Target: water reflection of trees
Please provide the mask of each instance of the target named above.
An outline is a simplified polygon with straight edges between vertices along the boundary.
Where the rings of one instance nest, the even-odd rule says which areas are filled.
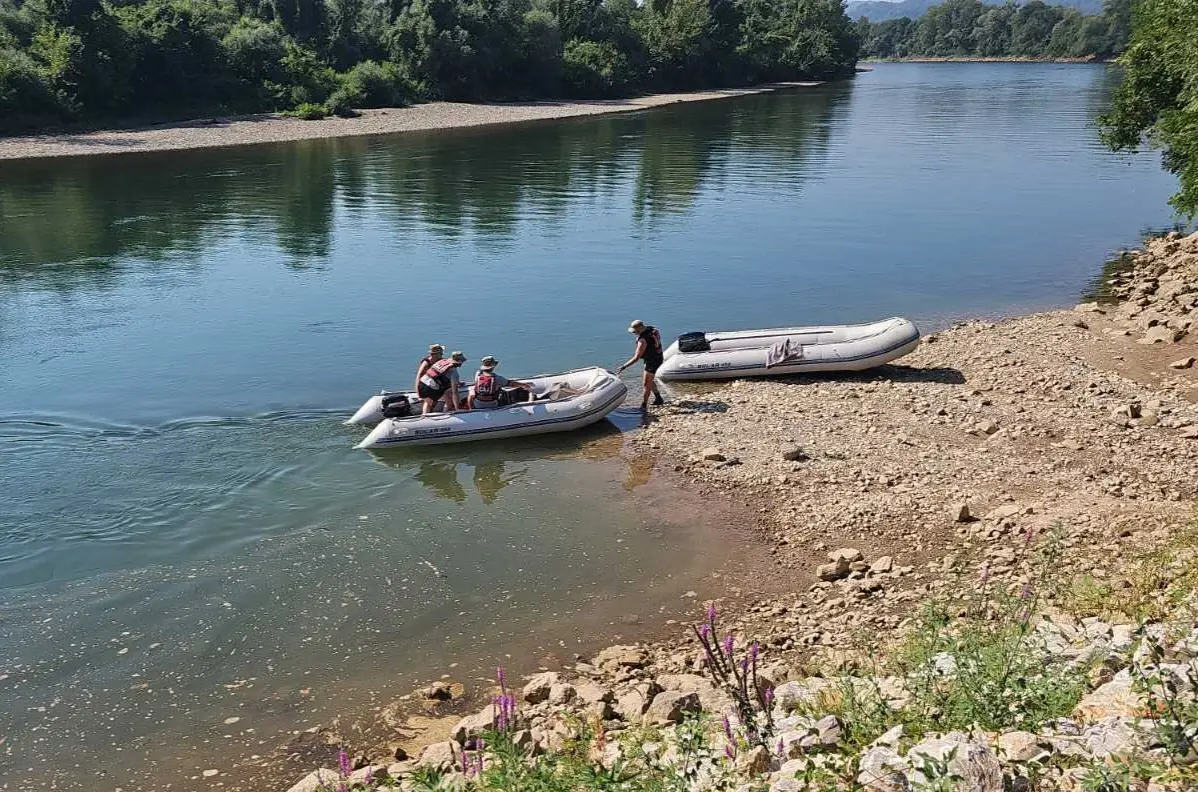
[[[624,202],[630,192],[634,217],[642,220],[688,212],[704,189],[725,170],[759,158],[802,179],[836,132],[832,121],[851,88],[846,84],[605,118],[380,138],[350,138],[214,150],[8,162],[0,186],[0,281],[35,279],[52,288],[66,288],[120,273],[113,267],[129,257],[154,262],[201,254],[218,241],[234,238],[280,247],[285,263],[298,266],[321,262],[329,256],[339,205],[347,216],[370,213],[402,233],[414,226],[453,236],[469,230],[479,237],[510,237],[522,220],[545,221],[563,217],[574,203],[598,197]]]

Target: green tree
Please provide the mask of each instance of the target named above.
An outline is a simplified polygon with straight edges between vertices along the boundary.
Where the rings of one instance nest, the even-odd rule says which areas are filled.
[[[1130,43],[1121,60],[1126,76],[1116,92],[1111,112],[1101,119],[1103,140],[1115,150],[1133,150],[1145,145],[1153,145],[1162,149],[1164,166],[1179,176],[1180,190],[1170,201],[1179,214],[1192,218],[1198,214],[1198,35],[1198,0],[1140,0],[1133,9]]]

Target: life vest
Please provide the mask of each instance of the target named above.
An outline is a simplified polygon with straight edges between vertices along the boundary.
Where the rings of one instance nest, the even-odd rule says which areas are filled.
[[[646,342],[646,348],[642,358],[646,363],[661,362],[663,358],[663,349],[659,331],[654,326],[646,326],[644,330],[638,336]]]
[[[501,388],[498,380],[492,371],[480,370],[477,374],[475,379],[474,390],[475,399],[490,403],[498,400],[501,392]]]
[[[452,382],[448,374],[449,370],[453,368],[455,362],[450,358],[446,358],[432,363],[421,378],[421,382],[428,387],[442,392],[446,390],[451,386]]]

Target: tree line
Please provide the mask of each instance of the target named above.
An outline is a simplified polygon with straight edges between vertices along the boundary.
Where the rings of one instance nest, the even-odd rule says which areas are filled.
[[[902,18],[873,23],[863,17],[856,22],[862,57],[877,58],[939,57],[1013,57],[1033,59],[1068,58],[1109,58],[1119,55],[1126,47],[1129,36],[1132,0],[1105,0],[1102,15],[1086,15],[1076,9],[1049,5],[1037,0],[1018,5],[1012,2],[991,6],[976,0],[947,0],[932,7],[919,19]]]
[[[845,77],[855,68],[859,42],[839,0],[650,0],[640,5],[633,0],[0,0],[0,132],[26,131],[73,123],[91,124],[217,112],[295,111],[309,115],[352,112],[352,108],[390,106],[423,99],[491,100],[618,97],[642,92],[724,87],[765,81]]]

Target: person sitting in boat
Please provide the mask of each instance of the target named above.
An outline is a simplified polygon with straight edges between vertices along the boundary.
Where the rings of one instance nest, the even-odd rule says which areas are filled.
[[[664,361],[664,354],[659,332],[655,327],[646,325],[639,319],[633,321],[627,330],[638,338],[634,356],[617,368],[617,375],[640,360],[644,362],[643,385],[643,396],[640,410],[647,410],[650,394],[654,397],[653,405],[657,406],[665,404],[656,385],[655,374]]]
[[[444,346],[440,344],[431,344],[427,355],[421,359],[418,368],[415,379],[414,391],[418,391],[420,387],[420,383],[421,379],[429,367],[444,357]]]
[[[468,359],[461,351],[454,351],[449,359],[443,358],[431,364],[420,378],[417,385],[417,393],[423,403],[423,414],[437,411],[439,402],[444,398],[451,411],[462,410],[458,392],[460,385],[459,368]]]
[[[474,385],[471,390],[468,403],[470,409],[494,409],[512,403],[509,395],[503,388],[515,388],[531,393],[531,384],[508,379],[494,372],[499,362],[495,357],[488,355],[481,360],[480,369],[476,375]]]

